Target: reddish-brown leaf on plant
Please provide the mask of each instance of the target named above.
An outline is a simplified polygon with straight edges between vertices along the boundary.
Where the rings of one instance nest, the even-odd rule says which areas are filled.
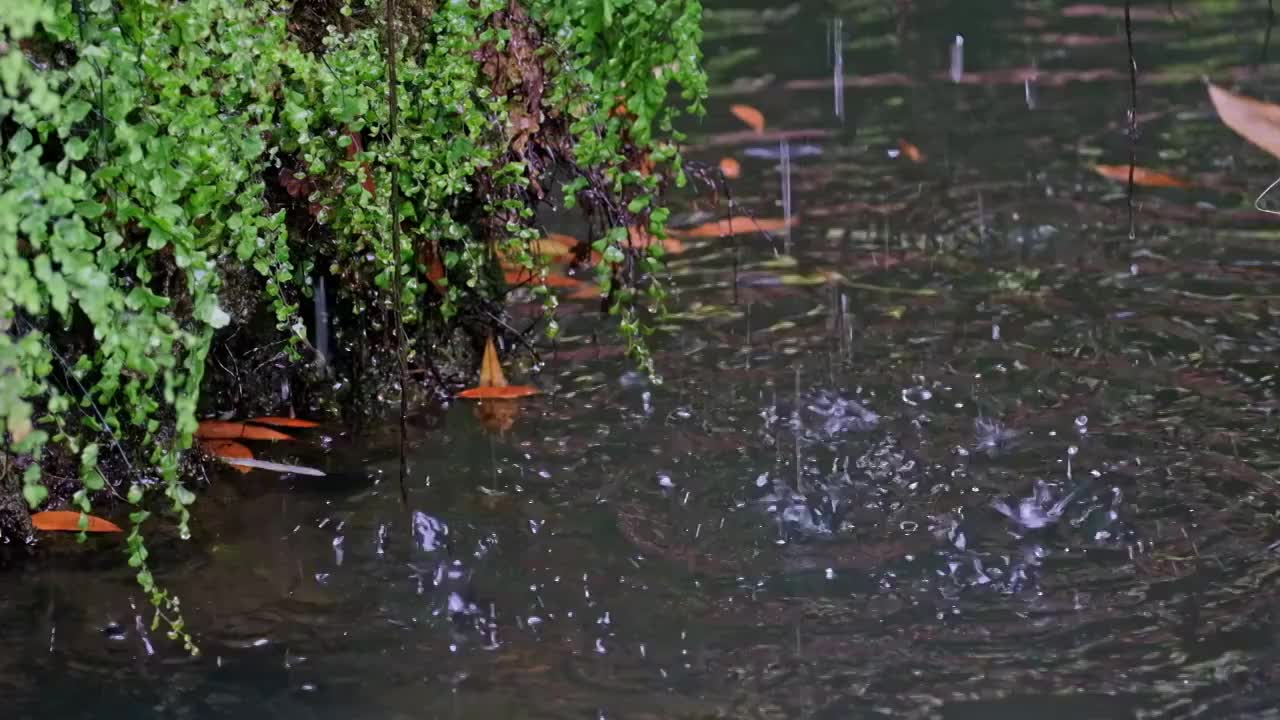
[[[87,532],[102,533],[119,533],[124,531],[118,526],[107,520],[87,514],[87,526],[82,528],[80,523],[81,513],[77,511],[44,511],[31,515],[32,526],[38,530],[47,531],[61,531],[78,532],[83,529]]]
[[[283,441],[294,440],[293,436],[265,427],[230,421],[205,420],[200,422],[194,437],[204,440],[235,440],[239,439]]]

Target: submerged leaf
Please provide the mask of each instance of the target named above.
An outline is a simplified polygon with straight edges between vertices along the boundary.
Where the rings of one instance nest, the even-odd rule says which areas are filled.
[[[230,421],[205,420],[200,422],[194,437],[207,440],[228,439],[273,440],[293,440],[294,438],[284,433],[269,428]]]
[[[1133,166],[1133,181],[1135,185],[1151,187],[1187,188],[1192,186],[1189,182],[1165,173],[1141,167]],[[1099,174],[1109,179],[1127,183],[1129,178],[1130,165],[1094,165],[1093,169]]]
[[[731,113],[740,120],[757,133],[763,133],[765,128],[765,119],[762,113],[754,107],[742,104],[735,104],[730,107]]]
[[[1211,100],[1224,124],[1255,145],[1275,156],[1280,158],[1280,106],[1237,95],[1212,84],[1208,84],[1208,90]]]
[[[265,425],[279,427],[302,428],[314,428],[319,427],[319,423],[313,421],[296,418],[281,417],[273,416],[251,418],[247,422],[259,425]]]
[[[46,531],[64,531],[77,532],[82,531],[100,533],[118,533],[123,531],[120,527],[109,521],[95,516],[83,515],[87,520],[87,526],[82,528],[81,521],[82,514],[78,511],[45,511],[31,515],[32,526],[39,530]]]
[[[776,232],[784,230],[790,225],[795,224],[798,220],[798,216],[793,216],[790,221],[780,218],[755,218],[743,216],[710,222],[690,228],[678,230],[672,230],[672,233],[692,238],[701,238],[724,237],[761,232]]]
[[[248,458],[239,459],[227,458],[220,458],[225,462],[238,468],[256,468],[281,473],[292,473],[302,475],[321,477],[327,476],[323,471],[305,466],[296,465],[259,460]]]
[[[504,273],[504,279],[508,285],[519,285],[527,283],[555,288],[568,288],[577,289],[588,284],[580,280],[564,275],[556,273],[550,273],[544,278],[537,277],[523,270],[512,270]]]
[[[925,162],[925,157],[921,150],[915,145],[904,139],[898,139],[898,145],[899,149],[903,155],[913,163],[919,164]]]

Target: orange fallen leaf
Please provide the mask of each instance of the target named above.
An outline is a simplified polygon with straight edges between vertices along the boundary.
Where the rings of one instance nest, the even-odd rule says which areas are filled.
[[[902,154],[914,163],[919,164],[925,162],[925,156],[917,146],[904,139],[899,139],[898,146]]]
[[[574,300],[587,300],[600,298],[602,293],[598,285],[587,285],[567,295],[567,299]]]
[[[253,459],[253,453],[249,448],[236,441],[228,440],[200,440],[201,448],[211,455],[224,460]],[[237,470],[243,473],[249,473],[251,468],[241,465],[231,465]]]
[[[732,179],[738,179],[741,175],[741,165],[736,159],[729,157],[724,157],[719,162],[719,167],[725,178]]]
[[[1212,102],[1224,124],[1253,144],[1276,157],[1280,157],[1280,106],[1235,94],[1209,83],[1208,90]]]
[[[265,425],[278,427],[301,428],[314,428],[319,427],[319,423],[313,421],[296,418],[273,416],[250,418],[247,422],[259,425]]]
[[[479,386],[459,392],[458,397],[473,399],[510,399],[539,394],[539,389],[531,386],[510,386],[501,367],[492,336],[487,339],[481,365]]]
[[[646,249],[659,240],[645,228],[638,226],[628,226],[628,241],[631,247],[639,249]],[[683,243],[674,238],[667,237],[661,239],[661,244],[666,252],[673,254],[683,253],[686,249]]]
[[[792,217],[790,223],[781,218],[754,218],[742,216],[738,217],[705,223],[694,227],[677,230],[673,229],[671,233],[693,238],[727,237],[758,232],[776,232],[784,230],[791,224],[795,224],[798,220],[798,216]]]
[[[45,511],[31,515],[32,526],[39,530],[46,531],[66,531],[77,532],[81,531],[80,520],[82,514],[78,511]],[[88,532],[105,533],[118,533],[123,531],[119,526],[107,520],[87,514],[88,525],[84,530]]]
[[[467,389],[459,392],[457,397],[471,399],[512,399],[531,396],[540,394],[540,390],[532,386],[509,386],[478,387]]]
[[[211,440],[224,439],[275,440],[293,440],[294,438],[284,433],[265,427],[250,425],[241,422],[206,420],[200,422],[194,436],[200,439]]]
[[[757,133],[763,133],[765,128],[765,119],[762,113],[757,109],[751,106],[740,104],[730,106],[731,113],[740,120]]]
[[[508,271],[504,273],[504,278],[508,285],[519,285],[527,283],[555,288],[570,288],[577,289],[587,284],[583,281],[564,275],[556,273],[549,273],[545,279],[533,276],[524,269]]]
[[[1192,186],[1189,182],[1165,173],[1141,167],[1135,166],[1133,170],[1133,180],[1135,185],[1151,187],[1187,188]],[[1127,183],[1129,178],[1130,166],[1126,165],[1096,165],[1092,168],[1099,174],[1109,179]]]
[[[496,347],[492,335],[487,339],[482,358],[479,387],[506,387],[508,383],[496,352]]]

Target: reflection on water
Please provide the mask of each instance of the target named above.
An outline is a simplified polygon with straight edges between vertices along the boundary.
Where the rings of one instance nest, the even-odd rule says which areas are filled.
[[[399,505],[393,433],[335,437],[307,461],[331,475],[285,482],[267,473],[218,477],[201,505],[197,543],[158,543],[154,557],[198,633],[204,656],[190,659],[151,632],[137,589],[112,552],[85,555],[46,540],[47,560],[0,580],[0,691],[13,717],[544,718],[996,718],[1261,717],[1276,706],[1280,510],[1275,427],[1280,266],[1275,219],[1248,209],[1275,166],[1217,124],[1198,77],[1206,73],[1263,94],[1275,72],[1258,66],[1266,12],[1245,3],[1146,3],[1133,9],[1142,106],[1139,165],[1193,179],[1190,188],[1138,189],[1138,239],[1129,242],[1123,185],[1094,174],[1091,165],[1126,163],[1127,70],[1119,4],[840,1],[740,8],[713,2],[706,47],[717,90],[709,119],[691,130],[692,159],[714,167],[727,155],[741,163],[733,225],[715,223],[727,207],[690,198],[690,224],[671,262],[672,311],[655,340],[662,385],[633,374],[591,303],[566,302],[564,343],[545,350],[542,384],[556,393],[524,401],[508,431],[494,435],[463,405],[413,440],[411,508]],[[770,129],[745,133],[726,108],[736,102],[760,108]]]

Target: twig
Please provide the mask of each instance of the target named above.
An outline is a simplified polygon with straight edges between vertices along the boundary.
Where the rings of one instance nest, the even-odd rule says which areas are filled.
[[[503,327],[516,337],[519,341],[531,354],[535,362],[540,362],[540,356],[537,350],[528,340],[523,334],[493,312],[487,309],[482,311],[497,324]]]
[[[1130,72],[1130,88],[1131,92],[1128,122],[1130,153],[1127,199],[1129,226],[1129,240],[1136,240],[1136,232],[1134,200],[1137,141],[1137,66],[1134,51],[1131,16],[1131,0],[1126,0],[1124,8],[1124,20]]]
[[[390,189],[388,194],[391,220],[390,232],[393,257],[393,274],[394,286],[393,302],[395,321],[397,356],[400,380],[399,445],[399,486],[402,503],[408,506],[407,479],[407,423],[409,380],[405,351],[407,340],[403,325],[402,292],[400,230],[398,194],[398,159],[390,155]],[[396,35],[394,26],[396,5],[396,0],[385,0],[386,43],[388,84],[388,143],[390,152],[396,152],[398,102],[396,64]]]

